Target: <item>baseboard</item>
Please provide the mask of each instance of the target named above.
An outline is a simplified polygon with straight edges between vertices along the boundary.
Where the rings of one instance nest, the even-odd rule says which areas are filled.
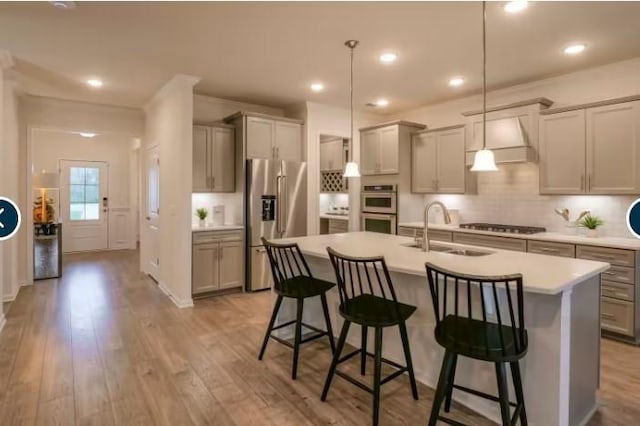
[[[0,313],[0,331],[1,333],[6,323],[6,319],[4,313]]]
[[[158,285],[161,291],[179,308],[189,308],[194,306],[193,301],[194,300],[190,298],[186,299],[180,299],[175,296],[171,291],[163,282],[159,281]]]
[[[9,295],[3,295],[2,303],[8,302],[12,302],[16,299],[19,292],[20,288],[22,285],[18,285],[15,290],[13,294]]]

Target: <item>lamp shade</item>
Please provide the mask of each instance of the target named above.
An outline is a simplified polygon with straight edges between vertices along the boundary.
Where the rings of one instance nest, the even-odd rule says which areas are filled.
[[[36,188],[59,188],[59,177],[58,173],[52,173],[44,171],[35,175],[34,174],[33,185]]]
[[[496,165],[495,160],[494,154],[491,150],[487,149],[483,149],[476,152],[473,164],[470,170],[475,172],[490,171],[497,171],[498,169]]]
[[[360,177],[361,175],[359,169],[359,167],[357,163],[352,161],[353,162],[348,162],[345,167],[345,170],[343,175],[345,178]]]

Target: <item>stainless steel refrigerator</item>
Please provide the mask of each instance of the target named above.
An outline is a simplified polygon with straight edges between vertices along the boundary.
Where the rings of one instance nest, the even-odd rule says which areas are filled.
[[[246,282],[247,290],[253,291],[270,288],[272,284],[272,277],[266,251],[261,241],[261,236],[269,240],[302,236],[306,236],[307,226],[307,163],[303,163],[277,160],[249,159],[247,163],[245,215],[247,225]]]

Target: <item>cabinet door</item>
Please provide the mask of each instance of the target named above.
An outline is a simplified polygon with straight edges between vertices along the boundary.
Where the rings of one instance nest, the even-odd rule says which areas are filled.
[[[254,117],[247,117],[246,120],[246,145],[247,158],[257,158],[270,159],[274,157],[274,146],[275,124],[273,120],[265,119]]]
[[[213,153],[211,160],[211,184],[214,192],[235,192],[235,144],[233,130],[225,128],[214,128],[211,129],[211,149]]]
[[[380,146],[379,169],[379,174],[395,174],[399,173],[399,129],[397,125],[385,128],[379,129],[380,135],[379,142]]]
[[[587,109],[587,165],[588,187],[589,193],[598,194],[636,194],[640,192],[640,101],[619,104]]]
[[[436,133],[421,133],[412,137],[412,192],[417,193],[431,193],[436,192],[436,187],[437,171],[436,167],[437,155],[437,142]]]
[[[282,122],[275,121],[275,140],[276,158],[281,160],[298,162],[302,161],[302,126],[296,123]]]
[[[218,254],[219,246],[216,242],[209,244],[197,244],[193,246],[192,273],[192,293],[197,294],[217,290],[219,287],[218,272]]]
[[[372,130],[361,133],[361,146],[360,151],[361,155],[361,175],[376,175],[379,169],[380,148],[379,141],[379,132],[376,130]]]
[[[540,117],[539,132],[539,166],[540,170],[539,183],[541,194],[579,194],[585,192],[585,153],[585,110],[577,110]]]
[[[321,143],[320,144],[320,171],[327,171],[331,170],[330,167],[330,142],[323,142]]]
[[[210,155],[208,142],[210,129],[208,127],[200,126],[193,126],[193,140],[192,149],[193,153],[192,166],[192,192],[210,192],[211,190],[210,185],[209,164],[209,155]]]
[[[344,159],[343,139],[337,139],[328,143],[329,147],[328,151],[329,163],[330,170],[338,171],[343,169],[344,165],[343,163]]]
[[[243,268],[243,246],[241,241],[235,242],[226,242],[220,243],[219,263],[219,288],[222,289],[240,287],[242,286]]]
[[[465,178],[466,174],[465,161],[465,132],[463,127],[458,129],[446,130],[437,133],[437,169],[436,188],[439,193],[465,193]]]

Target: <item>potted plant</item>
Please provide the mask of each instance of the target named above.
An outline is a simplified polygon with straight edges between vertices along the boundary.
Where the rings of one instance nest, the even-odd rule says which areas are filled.
[[[587,229],[587,236],[592,237],[598,237],[598,232],[597,228],[603,225],[604,221],[598,217],[590,214],[586,214],[579,222],[579,226]]]
[[[196,215],[199,219],[199,226],[201,227],[205,227],[205,219],[207,218],[208,214],[208,210],[205,208],[198,208],[196,211]]]

